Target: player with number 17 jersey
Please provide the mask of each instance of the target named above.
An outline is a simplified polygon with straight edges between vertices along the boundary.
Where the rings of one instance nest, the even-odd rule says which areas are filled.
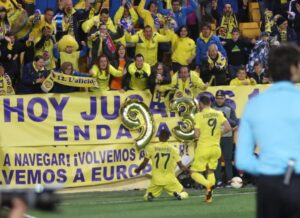
[[[177,181],[177,179],[174,174],[177,163],[177,162],[181,161],[181,158],[177,150],[167,142],[161,142],[147,147],[145,151],[145,157],[152,160],[152,180],[151,182],[156,185],[166,185],[170,183],[172,181]]]
[[[221,155],[220,142],[222,131],[222,127],[224,123],[227,119],[224,116],[222,112],[213,109],[209,107],[210,108],[205,108],[200,112],[195,115],[195,125],[194,127],[200,130],[200,135],[195,152],[194,161],[191,168],[192,171],[201,172],[205,171],[207,167],[210,169],[215,169],[217,166],[217,162]]]

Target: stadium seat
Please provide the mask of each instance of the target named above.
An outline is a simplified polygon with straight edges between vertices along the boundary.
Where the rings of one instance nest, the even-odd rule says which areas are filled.
[[[259,23],[261,18],[259,5],[258,2],[250,2],[249,5],[249,12],[248,10],[250,21],[251,21]]]
[[[243,37],[251,39],[256,38],[260,36],[260,30],[259,26],[257,22],[249,22],[245,23],[240,23],[239,27],[241,32],[241,34]]]
[[[250,20],[254,22],[260,23],[261,17],[260,10],[258,9],[253,9],[251,12],[250,16]]]

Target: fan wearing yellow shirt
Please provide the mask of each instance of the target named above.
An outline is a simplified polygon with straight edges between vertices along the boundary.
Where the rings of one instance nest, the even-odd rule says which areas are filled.
[[[237,77],[231,80],[230,83],[231,86],[236,86],[251,85],[255,85],[257,84],[255,79],[253,78],[249,78],[247,77],[246,68],[244,67],[240,67],[237,72]]]
[[[138,90],[142,91],[147,89],[148,87],[148,83],[149,77],[151,74],[151,68],[149,64],[144,61],[144,58],[142,54],[137,54],[135,57],[135,61],[129,65],[124,83],[124,89],[127,90],[129,89],[134,90]]]
[[[143,161],[138,168],[135,169],[135,171],[138,175],[143,168],[147,165],[150,159],[152,163],[152,177],[151,182],[148,188],[144,197],[145,200],[152,201],[154,197],[159,197],[162,191],[166,191],[170,195],[172,195],[179,200],[184,199],[188,197],[188,193],[183,191],[183,187],[175,176],[175,168],[177,164],[180,169],[184,171],[189,172],[188,168],[187,168],[182,164],[181,159],[177,150],[167,142],[170,136],[169,131],[164,129],[160,132],[159,139],[160,143],[148,145],[145,150],[145,157]]]
[[[174,90],[175,92],[175,97],[178,98],[185,96],[189,97],[193,97],[195,92],[199,90],[203,91],[208,87],[208,83],[205,84],[199,76],[196,71],[190,71],[188,67],[189,66],[181,66],[178,72],[173,75],[171,84],[161,85],[160,87],[158,86],[155,88],[161,92],[165,92],[169,90]]]
[[[0,6],[4,7],[6,9],[7,13],[7,15],[10,21],[10,17],[13,16],[14,13],[18,10],[22,8],[22,5],[17,2],[18,1],[12,0],[0,0]]]
[[[222,112],[216,110],[211,108],[211,99],[207,96],[204,95],[200,97],[199,105],[201,112],[197,113],[194,118],[195,122],[195,139],[197,140],[197,144],[195,150],[194,160],[191,166],[191,170],[192,172],[191,176],[193,180],[207,188],[206,189],[205,201],[208,203],[212,203],[212,189],[216,181],[214,173],[218,163],[218,159],[221,157],[220,140],[222,135],[230,131],[231,127],[229,123],[225,117]],[[206,173],[207,178],[203,177]]]
[[[89,73],[92,77],[97,78],[97,83],[98,81],[99,88],[92,88],[89,90],[94,92],[108,91],[110,86],[110,83],[109,85],[111,75],[115,76],[116,77],[121,77],[123,73],[124,72],[120,69],[116,69],[111,65],[110,64],[108,58],[104,55],[100,55],[98,62],[98,63],[93,65]]]
[[[169,42],[171,39],[171,34],[170,30],[165,30],[165,35],[162,35],[157,32],[153,32],[153,30],[151,26],[145,26],[144,29],[139,31],[133,35],[127,32],[125,32],[125,36],[126,42],[134,43],[136,44],[136,48],[135,53],[137,54],[141,54],[143,55],[146,62],[153,66],[158,62],[158,55],[157,57],[158,49],[158,44],[162,42]]]
[[[180,66],[182,66],[191,64],[194,59],[196,55],[196,45],[194,41],[194,40],[189,37],[189,32],[187,26],[183,26],[179,28],[178,35],[174,33],[172,33],[172,37],[171,41],[172,45],[172,57],[171,55],[173,72],[177,72],[180,68]]]

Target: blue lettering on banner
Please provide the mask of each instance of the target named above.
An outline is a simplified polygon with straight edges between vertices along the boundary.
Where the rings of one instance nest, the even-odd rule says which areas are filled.
[[[114,120],[118,118],[119,114],[120,107],[121,105],[120,100],[120,96],[114,96],[114,103],[113,105],[109,105],[114,109],[114,112],[111,114],[108,113],[108,107],[107,96],[101,96],[101,113],[104,119],[110,120]]]
[[[75,176],[73,180],[73,183],[77,183],[78,181],[83,182],[85,181],[84,175],[82,171],[82,169],[78,168],[76,170]]]
[[[24,103],[23,99],[19,98],[17,98],[17,106],[11,106],[11,102],[9,98],[5,98],[4,101],[3,106],[4,104],[4,122],[11,122],[11,114],[13,113],[17,113],[18,117],[18,122],[24,122]]]

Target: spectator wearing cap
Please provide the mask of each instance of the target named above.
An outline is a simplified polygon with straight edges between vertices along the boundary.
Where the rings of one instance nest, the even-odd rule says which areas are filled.
[[[278,18],[276,22],[276,25],[271,34],[271,36],[275,37],[279,43],[292,42],[296,42],[297,37],[295,31],[289,27],[288,26],[288,20],[282,16]]]
[[[237,77],[231,80],[230,82],[230,86],[237,86],[252,85],[256,85],[256,80],[252,78],[248,78],[245,67],[240,67],[242,68],[239,68],[237,73]]]
[[[232,31],[232,35],[231,39],[225,41],[224,47],[227,53],[229,70],[231,78],[235,78],[236,76],[237,71],[241,66],[246,64],[248,59],[249,54],[251,50],[254,46],[254,44],[253,44],[255,40],[249,41],[241,38],[239,30],[235,27]]]
[[[222,136],[220,143],[223,158],[225,165],[225,169],[226,181],[225,185],[229,185],[229,181],[232,179],[233,175],[233,167],[232,163],[233,155],[233,144],[234,146],[233,137],[233,131],[231,130]],[[236,126],[237,128],[238,120],[236,116],[236,113],[233,107],[226,103],[226,94],[224,90],[219,90],[216,92],[215,99],[215,103],[213,104],[213,108],[219,111],[223,112],[224,115],[227,119],[230,124],[230,125],[233,130]],[[221,159],[220,157],[216,171],[217,186],[221,186],[223,183],[222,179],[221,166]]]

